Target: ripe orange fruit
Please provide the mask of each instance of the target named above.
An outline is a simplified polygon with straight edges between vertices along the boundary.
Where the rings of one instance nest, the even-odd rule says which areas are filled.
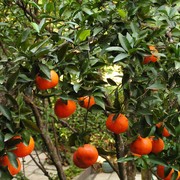
[[[18,174],[20,172],[21,168],[21,164],[19,159],[18,158],[16,159],[18,164],[17,168],[12,165],[7,155],[6,155],[0,158],[0,164],[1,166],[5,166],[6,167],[7,166],[9,172],[12,176]]]
[[[80,147],[74,152],[73,157],[73,161],[76,166],[80,168],[87,168],[94,164],[94,162],[95,164],[98,158],[98,152],[97,150],[93,145],[89,144],[84,144],[84,145]]]
[[[30,144],[26,145],[22,142],[21,142],[16,145],[16,149],[12,151],[17,157],[24,157],[30,154],[32,154],[30,153],[34,150],[35,144],[34,140],[31,136],[30,138],[29,143]],[[12,138],[14,139],[18,139],[22,140],[23,139],[19,136],[15,136],[15,137]]]
[[[40,90],[44,90],[49,89],[54,87],[58,84],[59,80],[59,77],[57,73],[53,70],[51,70],[50,73],[51,80],[48,80],[39,76],[40,75],[37,75],[35,80],[37,88]]]
[[[115,133],[116,134],[118,134],[126,132],[128,130],[128,126],[129,126],[128,120],[125,115],[121,114],[119,114],[114,120],[115,114],[110,114],[107,119],[106,121],[106,125],[107,129]]]
[[[137,154],[141,155],[145,155],[149,154],[152,150],[152,144],[151,139],[147,137],[145,138],[144,138],[140,136],[138,136],[138,138],[131,143],[130,148],[131,152]]]
[[[163,150],[164,148],[164,141],[160,138],[157,139],[153,138],[152,139],[152,152],[156,154],[157,154]]]
[[[164,127],[162,131],[162,136],[167,137],[169,137],[171,135],[168,130]],[[164,123],[160,122],[156,124],[156,127],[161,128],[161,127],[163,124]]]
[[[164,180],[171,180],[171,177],[174,171],[172,168],[170,172],[165,178],[165,167],[161,165],[158,165],[157,168],[157,175]]]
[[[60,99],[58,99],[55,104],[54,111],[55,113],[58,118],[66,118],[73,114],[75,112],[76,108],[76,104],[75,102],[71,100],[67,100],[66,104],[65,102],[64,102]]]
[[[143,62],[143,64],[148,64],[150,62],[154,62],[155,63],[158,59],[158,57],[154,54],[158,53],[157,49],[153,46],[149,46],[149,48],[151,52],[152,55],[148,56],[145,56]]]
[[[95,103],[95,100],[93,96],[86,96],[78,98],[78,102],[81,107],[88,109],[92,107]]]

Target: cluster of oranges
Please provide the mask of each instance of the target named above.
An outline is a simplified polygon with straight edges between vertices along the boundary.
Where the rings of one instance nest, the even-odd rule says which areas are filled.
[[[159,154],[164,148],[164,141],[160,138],[153,137],[149,137],[144,138],[140,136],[130,144],[130,149],[133,155],[140,157],[147,154],[152,153]],[[85,144],[79,147],[73,154],[73,161],[76,166],[80,168],[86,168],[92,165],[97,161],[98,155],[98,151],[93,145],[89,144]],[[124,133],[128,130],[129,124],[128,120],[126,116],[122,114],[110,114],[106,121],[106,125],[107,129],[116,134]],[[72,100],[68,100],[58,99],[55,103],[54,112],[58,118],[66,118],[72,115],[76,110],[76,102]],[[51,70],[50,72],[51,78],[49,81],[39,76],[37,76],[35,81],[38,89],[43,90],[49,89],[54,87],[58,84],[59,78],[55,71]],[[95,100],[93,96],[85,96],[77,99],[79,105],[84,108],[87,109],[91,108],[95,103]],[[154,46],[148,46],[152,54],[151,56],[146,56],[144,59],[144,64],[151,62],[156,62],[158,58],[154,55],[158,52],[157,51]],[[163,136],[167,137],[171,135],[166,128],[162,127],[163,123],[158,123],[156,128],[162,128],[162,137]],[[164,178],[165,175],[163,167],[160,165],[158,165],[157,170],[157,174],[162,177],[166,180],[169,178]],[[170,179],[172,175],[175,170],[172,170],[168,176]]]
[[[16,155],[17,166],[15,167],[12,165],[10,160],[8,156],[9,155],[5,155],[0,158],[0,165],[6,167],[7,167],[7,168],[9,172],[12,176],[18,174],[20,172],[21,168],[21,163],[19,159],[20,158],[25,157],[30,154],[31,154],[31,153],[34,149],[35,143],[33,138],[31,136],[28,144],[29,145],[24,144],[22,141],[22,140],[21,136],[15,136],[10,140],[13,140],[14,142],[14,140],[18,142],[16,145],[15,150],[14,148],[11,152]]]
[[[139,157],[140,157],[143,155],[147,155],[150,153],[158,154],[159,153],[163,151],[165,146],[163,139],[159,138],[153,136],[147,137],[144,138],[139,135],[130,145],[130,149],[133,155]],[[165,180],[171,180],[171,178],[174,172],[174,168],[173,170],[172,168],[168,175],[165,176],[165,167],[161,165],[158,165],[157,168],[157,175],[161,178]],[[167,137],[171,136],[170,135],[170,134],[166,128],[161,126],[164,124],[161,122],[157,124],[156,125],[157,128],[162,128],[162,136]],[[178,173],[178,176],[176,180],[179,180],[180,176],[180,170]]]
[[[130,150],[134,156],[140,157],[143,155],[147,155],[151,153],[157,154],[163,151],[165,146],[163,139],[159,137],[158,138],[153,136],[147,137],[144,138],[139,135],[130,145]],[[116,134],[118,134],[126,132],[128,129],[128,120],[125,115],[121,114],[116,114],[118,115],[112,114],[110,114],[107,119],[106,121],[106,125],[107,129]],[[171,170],[167,176],[165,176],[165,167],[161,165],[158,165],[157,168],[157,175],[161,178],[165,180],[171,180],[171,178],[174,172],[174,171],[172,168]],[[166,128],[167,127],[163,127],[163,122],[158,122],[160,123],[156,124],[156,127],[161,130],[162,136],[167,137],[168,137],[171,135]],[[180,172],[179,170],[177,180],[180,178]]]
[[[98,152],[96,148],[93,145],[89,144],[83,144],[85,145],[81,146],[74,152],[73,157],[73,161],[76,166],[80,168],[86,168],[94,164],[97,160],[98,156]],[[76,110],[76,102],[72,100],[64,100],[60,98],[55,102],[54,108],[54,112],[56,116],[60,119],[65,118],[67,118],[73,114]],[[59,80],[59,77],[57,73],[53,70],[51,70],[50,73],[50,80],[48,80],[37,75],[35,80],[37,88],[40,90],[46,90],[54,87],[58,84]],[[92,96],[82,96],[84,97],[79,97],[77,100],[79,105],[84,108],[86,109],[90,109],[95,103],[95,98]]]

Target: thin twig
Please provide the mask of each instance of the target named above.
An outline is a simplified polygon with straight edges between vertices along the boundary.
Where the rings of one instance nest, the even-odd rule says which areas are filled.
[[[106,160],[110,165],[115,172],[116,172],[118,176],[120,176],[119,173],[119,172],[115,167],[113,164],[114,163],[110,163],[112,162],[105,156],[103,155],[99,155]]]
[[[38,163],[34,157],[30,154],[30,156],[34,162],[38,167],[44,174],[46,176],[50,179],[48,180],[53,180],[50,176],[48,172],[46,170],[43,165]]]
[[[64,127],[68,127],[72,132],[77,133],[77,131],[73,128],[65,121],[61,119],[59,119],[59,121]]]

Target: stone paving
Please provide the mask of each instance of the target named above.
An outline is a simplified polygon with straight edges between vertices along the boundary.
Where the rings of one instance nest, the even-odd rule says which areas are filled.
[[[47,178],[35,163],[30,156],[28,156],[23,159],[24,164],[24,168],[22,168],[22,171],[25,172],[25,177],[26,177],[30,180],[48,180],[48,176]],[[99,172],[101,173],[91,174],[91,175],[87,177],[86,175],[82,178],[76,177],[71,180],[120,180],[115,172],[111,173],[107,173]],[[46,160],[47,158],[47,156],[43,153],[38,153],[39,156],[39,159],[38,159],[35,153],[32,153],[32,155],[38,163],[40,158],[41,163],[44,165],[44,166],[48,172],[49,173],[53,176],[53,175],[57,174],[56,169],[53,165],[48,164]],[[136,180],[141,180],[141,176],[138,174],[137,173]],[[69,167],[64,167],[64,170],[68,168]],[[13,178],[13,180],[16,180],[16,178]]]

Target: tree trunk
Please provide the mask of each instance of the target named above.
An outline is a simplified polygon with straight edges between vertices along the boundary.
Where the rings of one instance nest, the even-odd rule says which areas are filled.
[[[135,180],[136,172],[136,167],[134,161],[130,161],[128,162],[127,163],[126,169],[127,173],[127,180]]]
[[[24,100],[31,108],[35,117],[36,123],[39,128],[40,129],[42,138],[48,150],[49,156],[50,154],[51,159],[57,170],[59,179],[62,180],[66,180],[66,177],[64,173],[62,163],[62,159],[60,155],[57,151],[56,148],[49,135],[46,124],[41,117],[41,115],[38,109],[31,99],[29,97],[25,96],[24,95]]]
[[[141,172],[141,176],[142,178],[140,179],[145,180],[151,180],[152,178],[152,173],[147,169],[142,169]]]
[[[122,157],[124,157],[124,144],[121,136],[120,135],[114,134],[115,139],[116,153],[117,160]],[[125,163],[117,163],[118,165],[119,174],[119,178],[122,180],[127,180],[126,172],[126,168]]]

